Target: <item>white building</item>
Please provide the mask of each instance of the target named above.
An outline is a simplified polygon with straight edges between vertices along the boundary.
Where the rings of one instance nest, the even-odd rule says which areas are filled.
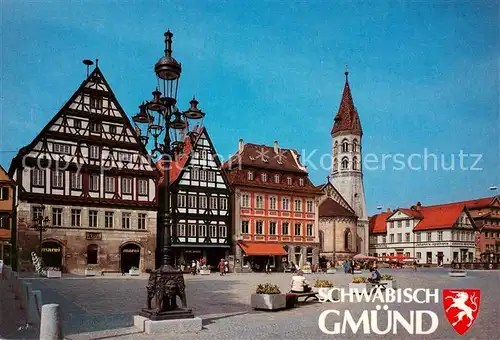
[[[476,227],[465,205],[459,203],[455,203],[431,206],[423,206],[419,203],[409,209],[400,208],[392,212],[387,212],[370,217],[370,254],[377,256],[396,256],[401,255],[416,258],[419,263],[434,264],[449,264],[453,261],[458,262],[474,262]]]

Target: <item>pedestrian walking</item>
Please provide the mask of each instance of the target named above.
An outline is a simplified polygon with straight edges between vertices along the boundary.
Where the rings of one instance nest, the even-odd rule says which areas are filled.
[[[225,272],[225,264],[224,259],[221,259],[218,265],[218,268],[220,272],[220,276],[223,276]]]

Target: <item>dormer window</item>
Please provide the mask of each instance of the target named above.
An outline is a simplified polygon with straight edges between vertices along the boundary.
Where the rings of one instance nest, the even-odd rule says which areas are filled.
[[[279,175],[275,175],[274,178],[275,183],[280,183],[280,176]]]
[[[304,186],[304,179],[303,178],[299,178],[299,184],[300,186]]]
[[[252,171],[248,171],[247,174],[247,179],[251,181],[252,180],[254,179],[254,173]]]
[[[288,185],[292,185],[292,178],[291,177],[287,177],[287,183]]]
[[[263,173],[262,175],[261,173],[261,178],[262,182],[267,182],[267,174]]]

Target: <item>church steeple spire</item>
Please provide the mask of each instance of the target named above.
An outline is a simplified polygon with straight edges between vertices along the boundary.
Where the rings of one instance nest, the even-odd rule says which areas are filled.
[[[362,130],[361,125],[357,111],[354,105],[349,84],[348,79],[349,72],[346,64],[345,79],[345,83],[341,101],[339,109],[334,119],[334,125],[331,132],[332,136],[335,133],[342,131],[349,131],[355,134],[362,135]]]

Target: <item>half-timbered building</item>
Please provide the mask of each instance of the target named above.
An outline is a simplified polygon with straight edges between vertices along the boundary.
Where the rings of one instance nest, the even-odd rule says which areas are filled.
[[[43,233],[42,258],[46,266],[59,267],[71,272],[83,271],[90,264],[104,269],[127,271],[132,267],[146,269],[154,267],[154,256],[156,232],[156,187],[159,173],[124,111],[97,65],[61,109],[47,124],[28,146],[22,147],[12,162],[9,173],[17,185],[18,193],[17,216],[19,257],[26,267],[31,267],[29,253],[36,250],[39,240],[38,232],[31,230],[37,216],[49,217],[48,230]]]
[[[176,265],[189,264],[194,260],[206,259],[207,264],[216,266],[220,259],[225,258],[229,255],[231,243],[231,191],[226,174],[221,167],[221,163],[206,128],[196,128],[186,136],[170,167],[170,183],[172,210],[172,244]],[[162,169],[161,162],[157,162],[158,169]]]
[[[312,184],[309,178],[307,168],[300,162],[300,156],[296,150],[280,148],[277,141],[271,146],[246,143],[240,140],[237,151],[224,165],[234,193],[234,271],[263,271],[267,262],[274,271],[282,270],[284,263],[300,265],[317,265],[319,261],[319,238],[318,207],[321,191]]]

